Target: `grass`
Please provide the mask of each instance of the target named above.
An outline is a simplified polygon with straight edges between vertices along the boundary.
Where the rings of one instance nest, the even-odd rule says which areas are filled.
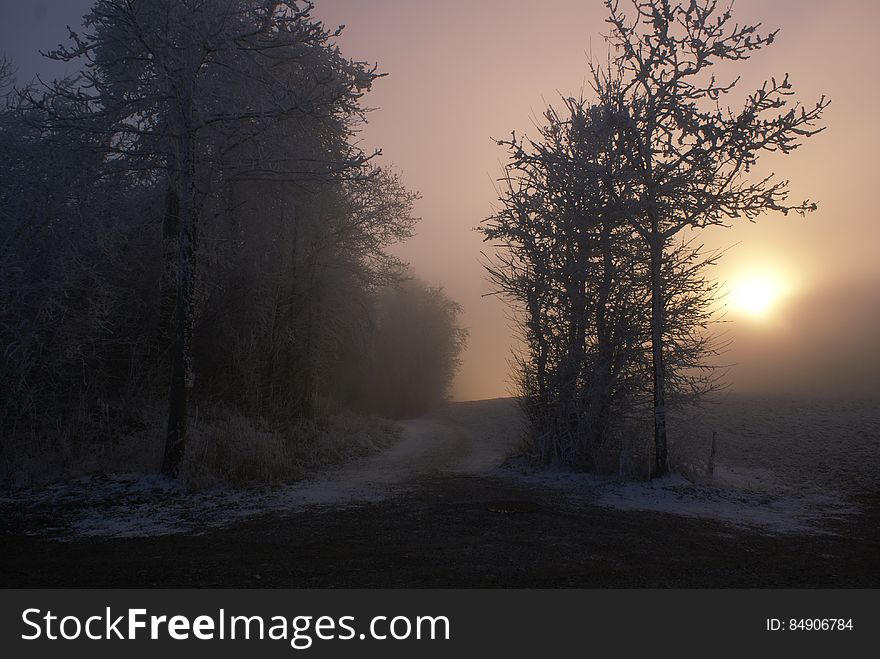
[[[270,429],[264,421],[222,412],[209,421],[202,424],[193,432],[181,472],[182,479],[190,489],[200,490],[222,485],[240,486],[254,484],[272,484],[297,480],[312,472],[352,460],[393,444],[399,436],[400,428],[389,421],[373,417],[362,417],[347,413],[329,417],[319,422],[301,422],[283,432]]]
[[[264,419],[247,417],[217,406],[206,413],[194,414],[180,477],[189,490],[197,491],[219,486],[241,486],[295,481],[311,473],[357,458],[393,444],[399,437],[400,427],[384,419],[344,413],[328,416],[318,421],[300,422],[282,430],[272,428]],[[38,486],[88,475],[128,473],[157,473],[160,468],[164,446],[164,414],[160,406],[141,409],[138,427],[121,431],[90,434],[89,438],[66,437],[54,440],[9,442],[4,448],[0,469],[0,488],[12,490]]]

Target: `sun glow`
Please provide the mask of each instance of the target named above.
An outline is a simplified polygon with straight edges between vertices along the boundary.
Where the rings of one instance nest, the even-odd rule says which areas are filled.
[[[785,286],[778,277],[762,274],[744,276],[733,283],[730,296],[730,307],[737,312],[755,319],[764,319],[772,313],[785,291]]]

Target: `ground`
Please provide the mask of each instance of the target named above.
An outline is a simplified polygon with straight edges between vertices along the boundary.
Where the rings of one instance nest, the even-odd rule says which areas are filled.
[[[636,484],[553,471],[536,473],[502,464],[521,438],[519,419],[511,400],[456,404],[433,416],[405,422],[402,440],[392,448],[307,482],[275,489],[186,494],[173,482],[131,475],[90,479],[3,497],[2,586],[13,587],[674,587],[880,587],[880,499],[877,495],[878,417],[875,404],[799,402],[735,397],[705,410],[684,414],[676,426],[678,459],[690,456],[689,480],[680,476]],[[702,461],[712,431],[718,432],[714,477],[698,473]]]

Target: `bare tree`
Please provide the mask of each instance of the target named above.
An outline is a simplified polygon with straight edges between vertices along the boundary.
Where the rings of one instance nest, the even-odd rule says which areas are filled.
[[[282,427],[297,419],[315,418],[348,396],[343,387],[358,380],[357,370],[366,362],[377,290],[402,279],[405,265],[386,251],[389,246],[410,236],[415,222],[411,212],[416,195],[405,188],[397,174],[373,167],[366,176],[338,183],[327,182],[304,189],[281,181],[238,181],[229,190],[233,200],[214,200],[222,205],[218,219],[205,223],[206,244],[202,255],[209,267],[205,272],[206,312],[201,314],[196,333],[202,356],[200,371],[211,380],[213,395],[251,415],[260,415]]]
[[[670,330],[668,314],[669,285],[664,279],[664,263],[668,258],[670,242],[683,229],[722,225],[736,219],[753,220],[766,211],[806,213],[816,209],[814,202],[788,202],[788,182],[773,175],[757,178],[748,176],[763,152],[789,153],[803,141],[824,129],[817,126],[828,103],[824,97],[809,107],[790,101],[793,93],[789,77],[772,78],[747,97],[739,110],[721,105],[735,89],[739,78],[723,83],[712,74],[713,66],[723,62],[736,63],[747,60],[756,51],[773,43],[778,31],[759,33],[760,25],[734,23],[731,10],[720,8],[716,0],[673,2],[669,0],[631,0],[632,19],[621,10],[619,0],[606,0],[611,30],[608,39],[614,49],[615,76],[593,70],[600,96],[614,96],[619,113],[620,152],[634,176],[628,219],[649,250],[650,275],[655,465],[656,475],[667,472],[667,359]]]
[[[153,267],[160,255],[154,249],[149,217],[156,209],[150,191],[119,171],[106,172],[100,150],[101,135],[57,133],[45,128],[49,116],[38,108],[14,106],[0,115],[0,241],[0,344],[4,349],[0,367],[0,450],[6,458],[31,451],[46,454],[38,463],[50,465],[60,454],[68,458],[92,442],[103,445],[130,430],[144,410],[144,397],[134,402],[133,390],[150,391],[151,379],[140,366],[154,358],[149,337],[152,286],[159,271]]]
[[[0,93],[4,98],[11,91],[14,81],[14,74],[12,62],[3,54],[0,58]]]
[[[176,290],[167,442],[162,470],[175,475],[183,454],[188,423],[187,403],[194,379],[192,337],[196,308],[196,259],[201,214],[223,154],[246,151],[254,156],[238,166],[239,176],[280,180],[338,177],[357,170],[369,159],[347,141],[350,122],[360,116],[359,98],[376,77],[375,69],[344,59],[330,43],[336,34],[311,17],[312,3],[295,0],[158,0],[154,1],[98,0],[85,20],[86,33],[71,32],[72,46],[51,52],[50,58],[85,62],[77,80],[53,84],[43,99],[28,94],[34,106],[53,109],[54,125],[61,130],[102,132],[113,137],[103,142],[111,163],[164,175],[168,191],[164,228]],[[269,132],[307,119],[328,119],[344,129],[335,138],[338,149],[319,149],[323,157],[293,157],[289,151],[263,151],[252,145]]]
[[[483,224],[480,231],[499,249],[486,265],[497,292],[513,301],[526,350],[518,359],[520,388],[537,453],[544,462],[556,461],[587,470],[597,469],[600,452],[610,449],[609,440],[621,430],[621,420],[637,416],[649,391],[649,357],[643,348],[649,344],[650,326],[646,321],[650,288],[645,246],[635,237],[627,215],[636,180],[620,152],[619,110],[612,101],[603,101],[591,106],[584,99],[565,99],[564,111],[548,108],[537,140],[500,140],[510,155],[502,185],[500,210]],[[713,286],[700,272],[714,261],[693,246],[679,245],[670,254],[664,275],[675,287],[670,296],[672,371],[676,376],[676,392],[700,393],[712,387],[711,369],[702,367],[702,358],[713,349],[711,333],[706,331]]]
[[[631,365],[631,349],[638,345],[632,310],[636,306],[625,243],[627,230],[612,206],[616,186],[625,181],[611,148],[610,116],[603,107],[589,106],[582,100],[566,99],[563,114],[549,107],[538,140],[523,141],[515,137],[499,143],[511,154],[502,190],[500,211],[480,227],[485,237],[503,249],[488,270],[499,291],[521,305],[526,314],[522,329],[529,353],[520,362],[520,381],[538,453],[545,462],[557,460],[588,469],[594,467],[594,449],[601,444],[627,368]]]

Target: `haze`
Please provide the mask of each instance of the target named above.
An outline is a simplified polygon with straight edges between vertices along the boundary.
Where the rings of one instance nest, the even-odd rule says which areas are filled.
[[[377,109],[362,136],[364,147],[383,149],[383,161],[400,169],[408,186],[420,192],[418,236],[397,250],[426,281],[443,284],[450,296],[462,304],[471,340],[453,393],[458,400],[509,396],[508,364],[513,342],[505,305],[491,296],[480,265],[481,239],[472,229],[491,212],[503,153],[490,138],[508,136],[511,130],[529,133],[535,116],[561,95],[578,95],[584,86],[589,53],[604,57],[605,10],[600,0],[549,0],[538,5],[524,0],[485,0],[461,6],[418,0],[319,0],[316,13],[330,25],[347,24],[338,42],[347,56],[376,62],[389,75],[378,82],[367,103]],[[829,129],[791,156],[770,162],[792,180],[793,197],[818,200],[819,211],[805,218],[771,216],[708,233],[710,247],[733,247],[716,270],[718,278],[729,283],[728,331],[734,342],[722,361],[735,364],[728,377],[734,390],[833,395],[866,395],[875,392],[880,367],[877,238],[875,164],[880,138],[874,117],[878,103],[874,51],[880,4],[867,0],[832,3],[819,0],[736,1],[736,18],[782,28],[778,41],[744,69],[743,94],[766,76],[790,73],[799,98],[809,101],[825,94],[833,100],[826,117]],[[66,40],[65,23],[75,25],[90,4],[89,0],[11,1],[0,1],[0,48],[15,62],[20,83],[37,73],[48,76],[63,75],[63,67],[41,60],[36,52]],[[738,281],[767,281],[776,289],[757,314],[735,303]]]

